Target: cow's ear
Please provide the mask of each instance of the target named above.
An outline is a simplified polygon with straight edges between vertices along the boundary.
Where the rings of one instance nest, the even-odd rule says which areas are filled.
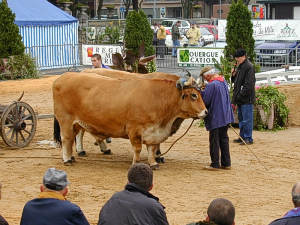
[[[133,51],[129,50],[127,50],[126,53],[125,62],[130,65],[132,65],[136,62],[137,58],[137,57]]]
[[[123,58],[120,53],[115,53],[113,54],[112,55],[112,61],[114,65],[119,66],[123,66],[124,62]]]

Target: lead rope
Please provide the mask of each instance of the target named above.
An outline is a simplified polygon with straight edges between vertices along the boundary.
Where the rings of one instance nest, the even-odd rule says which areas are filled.
[[[248,149],[255,157],[259,163],[263,166],[266,171],[268,171],[268,170],[265,165],[264,165],[262,161],[260,161],[260,160],[251,148],[249,148],[249,146],[244,140],[236,131],[230,123],[230,126],[232,129],[242,141]]]
[[[193,119],[191,123],[187,129],[183,134],[184,135],[182,135],[174,141],[170,147],[169,147],[167,151],[161,154],[160,153],[160,157],[166,154],[167,154],[177,141],[181,139],[182,137],[186,135],[187,131],[188,132],[192,125],[195,119]]]

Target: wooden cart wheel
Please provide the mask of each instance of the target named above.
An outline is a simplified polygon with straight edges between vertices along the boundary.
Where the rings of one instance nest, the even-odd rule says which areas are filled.
[[[0,133],[4,141],[8,146],[13,147],[21,148],[26,146],[30,143],[34,136],[36,131],[37,119],[35,114],[31,106],[24,102],[15,102],[5,108],[2,114],[1,119],[1,131]]]

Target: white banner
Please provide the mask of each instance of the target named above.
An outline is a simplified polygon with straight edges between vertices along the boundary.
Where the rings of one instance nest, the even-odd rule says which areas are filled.
[[[292,40],[290,41],[300,40],[300,20],[252,20],[253,26],[253,38],[256,40],[286,40],[284,41]],[[218,23],[218,38],[221,40],[226,40],[226,27],[227,21],[225,20],[219,20]]]
[[[177,57],[178,62],[179,66],[190,66],[209,65],[214,64],[213,58],[217,60],[216,61],[220,63],[220,60],[221,56],[224,56],[223,49],[209,48],[179,48],[177,54],[180,57]]]
[[[121,53],[121,46],[109,45],[82,45],[82,61],[83,65],[92,65],[91,60],[92,55],[98,53],[96,54],[100,54],[102,58],[102,63],[105,65],[109,65],[107,66],[113,65],[112,60],[112,54],[117,52],[120,53]]]

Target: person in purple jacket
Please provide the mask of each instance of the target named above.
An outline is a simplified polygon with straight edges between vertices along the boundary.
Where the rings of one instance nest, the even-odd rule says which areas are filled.
[[[222,168],[223,169],[231,169],[231,162],[229,148],[229,138],[227,133],[228,129],[228,125],[234,121],[233,113],[231,105],[229,92],[228,85],[223,76],[218,75],[212,67],[206,66],[201,71],[200,75],[207,83],[205,87],[201,92],[203,100],[208,110],[208,114],[204,120],[206,128],[209,132],[209,149],[210,147],[211,164],[204,169],[214,170]],[[219,160],[219,153],[221,149],[221,160]]]

